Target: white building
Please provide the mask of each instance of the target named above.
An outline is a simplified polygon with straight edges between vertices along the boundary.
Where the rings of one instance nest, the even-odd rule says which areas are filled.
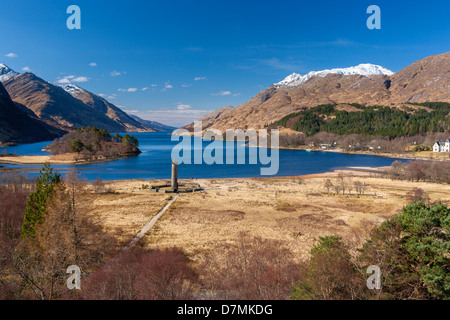
[[[433,147],[433,152],[450,152],[450,139],[448,139],[444,142],[436,142]]]

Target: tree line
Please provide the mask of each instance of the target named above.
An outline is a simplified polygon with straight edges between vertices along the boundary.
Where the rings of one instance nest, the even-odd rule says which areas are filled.
[[[320,132],[312,136],[308,137],[303,133],[292,133],[284,135],[280,135],[279,143],[281,147],[296,148],[304,146],[319,147],[323,144],[327,145],[327,149],[340,148],[345,151],[369,151],[375,153],[412,153],[420,151],[431,151],[433,144],[437,141],[444,141],[449,138],[449,132],[439,132],[435,133],[431,132],[423,135],[405,136],[398,137],[391,139],[388,137],[368,135],[358,134],[341,135],[333,133],[324,132]]]
[[[396,180],[423,181],[439,183],[450,183],[450,163],[443,161],[411,161],[407,163],[396,160],[392,164],[388,169],[381,172],[383,176]]]
[[[296,131],[302,132],[308,137],[312,136],[320,132],[326,132],[341,135],[348,135],[353,134],[379,136],[387,137],[391,139],[398,137],[418,135],[430,132],[448,132],[450,128],[450,119],[447,117],[450,111],[450,103],[440,102],[429,102],[420,105],[431,109],[431,111],[410,108],[408,111],[382,106],[365,106],[354,104],[360,111],[353,111],[337,110],[335,105],[330,104],[317,106],[309,109],[287,115],[278,121],[271,125],[271,127],[276,126],[288,127]]]

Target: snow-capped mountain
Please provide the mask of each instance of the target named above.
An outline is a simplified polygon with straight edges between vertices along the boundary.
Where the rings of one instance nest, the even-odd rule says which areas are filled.
[[[19,74],[4,64],[0,63],[0,82],[3,82],[8,80],[18,74]]]
[[[328,69],[320,71],[312,71],[305,75],[294,73],[290,75],[283,80],[273,85],[278,88],[284,86],[297,86],[301,85],[306,82],[310,79],[317,76],[324,77],[329,74],[356,75],[370,76],[373,75],[385,75],[390,76],[394,74],[392,71],[383,67],[378,65],[368,64],[360,64],[353,67]]]
[[[405,103],[440,102],[450,102],[450,52],[444,53],[424,58],[394,73],[386,68],[371,64],[362,64],[348,68],[340,68],[309,73],[305,75],[294,74],[256,94],[253,98],[238,106],[230,108],[223,112],[219,109],[202,117],[203,123],[203,128],[214,128],[223,131],[234,128],[246,128],[263,129],[289,114],[325,104],[340,105],[345,110],[353,102],[361,105],[402,107]]]

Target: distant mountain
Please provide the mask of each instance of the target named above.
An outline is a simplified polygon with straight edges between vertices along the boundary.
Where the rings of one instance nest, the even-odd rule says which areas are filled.
[[[49,83],[31,73],[21,73],[3,82],[6,89],[14,101],[23,105],[34,112],[40,119],[48,121],[57,127],[68,130],[86,126],[94,126],[111,131],[124,131],[124,126],[116,122],[102,113],[85,104],[80,100],[75,98],[60,87]]]
[[[51,140],[67,132],[55,128],[47,124],[36,118],[32,117],[32,113],[28,113],[15,104],[0,81],[0,143],[4,142],[23,143],[31,143],[40,141]]]
[[[380,66],[371,64],[361,64],[355,67],[343,68],[328,69],[320,71],[312,71],[305,75],[294,73],[290,75],[280,82],[273,85],[277,88],[284,86],[299,86],[303,84],[313,77],[324,77],[330,74],[351,75],[361,75],[365,76],[380,75],[385,75],[390,76],[394,74],[392,71]]]
[[[38,77],[32,73],[19,73],[14,71],[4,64],[0,64],[0,82],[2,82],[14,102],[23,112],[25,107],[30,116],[34,116],[51,125],[64,130],[72,130],[80,127],[89,126],[94,126],[114,132],[146,132],[159,131],[163,125],[155,123],[153,128],[152,123],[138,121],[108,101],[93,93],[72,84],[58,86],[50,83]]]
[[[119,132],[145,132],[158,131],[150,125],[145,123],[141,123],[111,103],[101,97],[90,92],[75,85],[71,84],[67,84],[59,86],[75,98],[81,101],[95,110],[105,115],[123,127],[123,129]]]
[[[128,115],[132,118],[138,122],[151,128],[156,131],[172,131],[178,128],[175,127],[169,126],[168,126],[161,123],[155,121],[145,120],[135,115]]]
[[[275,83],[265,90],[259,93],[247,102],[239,106],[232,108],[219,109],[203,117],[203,128],[211,127],[221,130],[237,128],[262,128],[280,119],[288,114],[323,104],[336,104],[357,103],[363,105],[382,105],[402,108],[405,103],[439,102],[450,102],[450,52],[428,57],[416,62],[396,73],[380,66],[369,64],[361,64],[355,67],[341,68],[319,71],[314,71],[304,75],[293,73],[280,82]],[[190,128],[191,124],[185,127]]]

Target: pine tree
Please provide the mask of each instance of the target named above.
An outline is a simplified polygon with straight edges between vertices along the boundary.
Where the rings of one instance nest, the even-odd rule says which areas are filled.
[[[49,164],[45,163],[43,168],[40,171],[40,176],[37,180],[36,191],[31,194],[27,203],[21,235],[22,238],[35,235],[35,230],[36,224],[42,222],[47,211],[47,201],[51,196],[55,185],[61,181],[61,176],[51,168]]]

